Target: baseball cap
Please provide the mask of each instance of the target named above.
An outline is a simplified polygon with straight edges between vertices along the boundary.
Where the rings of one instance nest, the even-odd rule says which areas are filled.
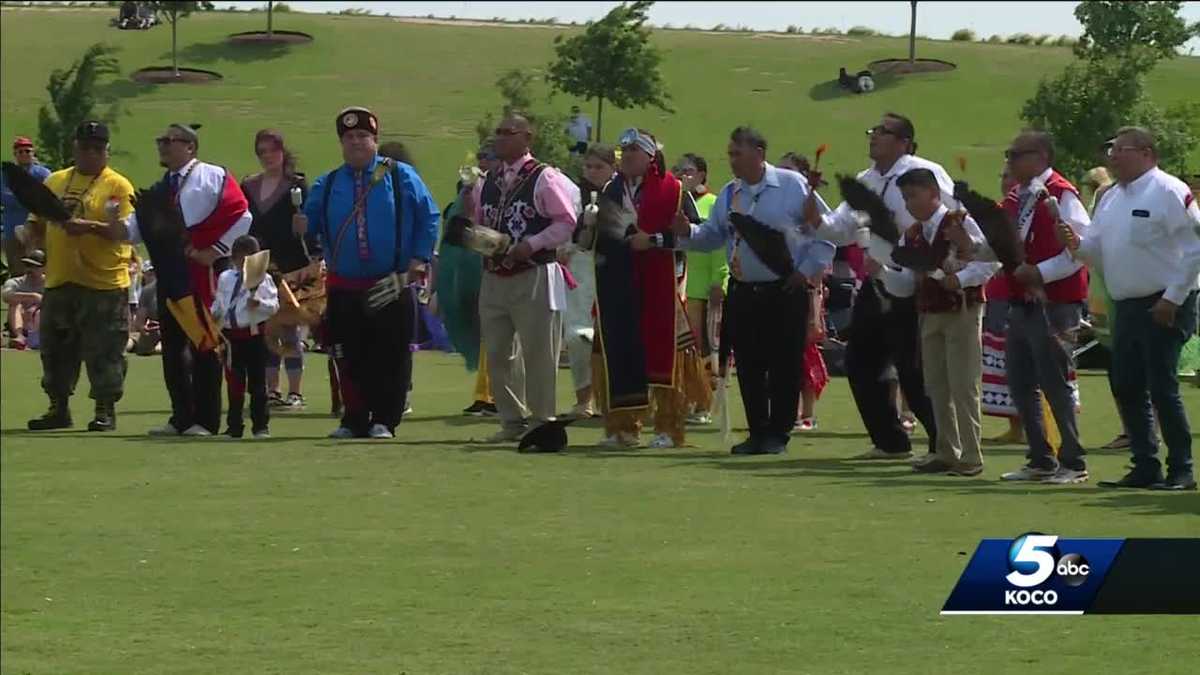
[[[44,267],[45,263],[45,255],[43,251],[35,249],[26,256],[21,259],[22,263],[28,266],[35,267]]]
[[[105,124],[96,120],[88,120],[80,123],[75,132],[75,139],[80,141],[93,140],[108,142],[110,138],[109,130]]]
[[[30,138],[23,136],[17,136],[14,140],[12,145],[13,149],[21,148],[24,147],[33,148],[34,144]]]

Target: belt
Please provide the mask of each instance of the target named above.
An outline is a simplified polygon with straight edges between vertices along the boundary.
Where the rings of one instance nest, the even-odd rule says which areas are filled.
[[[246,340],[262,334],[262,330],[266,322],[259,324],[252,329],[249,327],[225,328],[223,332],[227,338],[235,340]]]
[[[755,282],[751,282],[741,281],[731,277],[730,282],[737,288],[757,293],[783,289],[785,284],[785,280],[779,280]]]

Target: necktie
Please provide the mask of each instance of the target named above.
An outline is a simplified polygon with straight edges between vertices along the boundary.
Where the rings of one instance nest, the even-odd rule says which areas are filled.
[[[179,174],[172,172],[169,176],[169,182],[170,194],[172,198],[177,200],[180,180]]]
[[[236,314],[237,298],[242,286],[242,274],[237,274],[235,278],[235,284],[230,299],[230,303],[227,315],[231,328],[237,328]]]

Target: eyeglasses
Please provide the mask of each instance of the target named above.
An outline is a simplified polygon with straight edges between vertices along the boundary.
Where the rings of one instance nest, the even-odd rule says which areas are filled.
[[[619,138],[618,144],[623,147],[633,146],[636,145],[639,138],[639,133],[637,129],[631,128],[624,131]]]
[[[884,126],[881,125],[867,129],[865,133],[868,136],[872,136],[877,134],[888,135],[895,137],[900,137],[899,133]]]
[[[155,139],[156,143],[159,145],[168,145],[175,142],[182,143],[189,143],[186,139],[176,137],[162,136]]]
[[[1038,150],[1032,149],[1010,149],[1004,151],[1003,155],[1006,160],[1010,160],[1028,154],[1032,154],[1038,152]]]
[[[497,127],[494,131],[494,135],[497,136],[509,137],[518,135],[522,133],[522,131],[517,129]]]
[[[1147,150],[1147,148],[1136,146],[1129,146],[1127,145],[1121,146],[1113,144],[1109,144],[1104,146],[1105,153],[1108,158],[1118,153],[1137,150]]]

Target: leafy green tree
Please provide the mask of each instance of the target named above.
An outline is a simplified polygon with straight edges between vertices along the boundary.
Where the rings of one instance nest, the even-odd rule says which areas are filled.
[[[1192,38],[1200,35],[1200,22],[1189,24],[1179,13],[1185,3],[1176,1],[1127,2],[1116,0],[1090,0],[1079,3],[1074,13],[1084,28],[1084,34],[1075,47],[1076,55],[1087,60],[1114,57],[1136,60],[1148,70],[1159,60],[1173,58],[1177,55],[1177,50]]]
[[[205,10],[214,10],[213,2],[201,1],[157,1],[149,3],[159,17],[168,22],[171,26],[172,44],[172,66],[175,77],[180,77],[177,53],[177,23],[179,19],[184,18],[196,11]]]
[[[73,141],[75,128],[85,120],[95,118],[94,109],[98,101],[96,90],[99,78],[118,73],[118,62],[115,56],[116,48],[102,43],[97,43],[88,48],[81,57],[65,69],[56,69],[51,73],[46,87],[50,97],[50,104],[41,106],[39,113],[39,154],[45,163],[54,168],[61,168],[73,163]]]
[[[565,39],[561,35],[555,38],[556,60],[550,64],[546,79],[558,91],[597,102],[596,137],[602,139],[603,108],[606,100],[620,109],[650,106],[672,113],[668,103],[670,99],[659,71],[661,53],[650,43],[651,29],[645,26],[652,1],[639,0],[630,4],[624,3],[613,9],[602,19],[588,24],[583,33]]]
[[[537,77],[520,69],[512,69],[502,74],[495,83],[503,101],[500,114],[488,113],[476,126],[476,133],[481,144],[491,137],[501,117],[510,113],[517,112],[528,118],[535,129],[531,152],[541,161],[560,168],[572,175],[577,162],[569,154],[570,139],[566,132],[568,117],[563,114],[550,111],[536,106],[533,88]]]

